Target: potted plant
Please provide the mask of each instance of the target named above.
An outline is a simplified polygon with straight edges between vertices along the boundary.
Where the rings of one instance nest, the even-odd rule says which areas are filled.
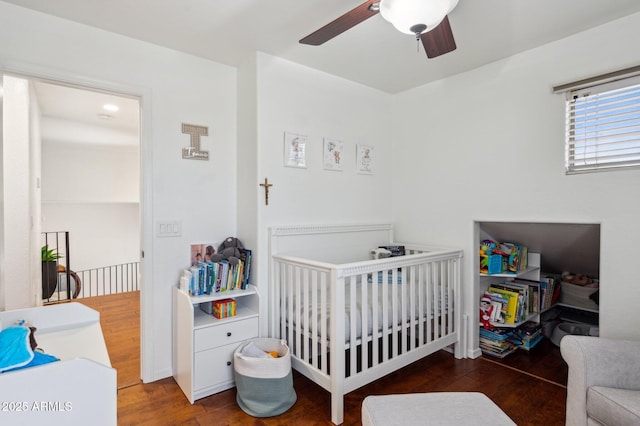
[[[57,286],[58,270],[58,259],[64,257],[57,252],[56,249],[49,249],[47,244],[41,247],[42,275],[42,299],[49,299],[55,291]]]

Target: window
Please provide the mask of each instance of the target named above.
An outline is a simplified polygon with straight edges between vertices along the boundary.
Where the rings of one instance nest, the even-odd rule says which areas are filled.
[[[590,172],[640,166],[640,75],[622,78],[617,74],[617,79],[606,81],[602,78],[590,79],[588,87],[577,87],[582,82],[564,86],[567,95],[566,108],[566,127],[565,166],[567,174]]]

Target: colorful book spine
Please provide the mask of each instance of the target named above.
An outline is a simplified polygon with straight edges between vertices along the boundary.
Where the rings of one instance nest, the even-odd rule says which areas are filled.
[[[507,310],[505,316],[505,324],[514,324],[517,320],[517,312],[520,294],[518,292],[501,289],[496,287],[490,286],[487,290],[492,293],[497,293],[503,295],[508,301]]]
[[[214,318],[222,319],[232,317],[236,315],[236,301],[233,299],[223,299],[212,302],[213,314]]]

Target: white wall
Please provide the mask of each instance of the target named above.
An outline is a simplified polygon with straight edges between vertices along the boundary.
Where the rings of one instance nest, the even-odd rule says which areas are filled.
[[[37,106],[32,103],[32,92],[28,80],[6,76],[3,79],[3,108],[2,169],[3,201],[2,261],[2,281],[7,284],[0,289],[3,299],[2,310],[18,309],[35,305],[37,300],[37,283],[32,280],[37,273],[31,269],[39,247],[32,247],[32,218],[31,195],[32,176],[30,162],[32,128],[30,123],[32,116],[38,114]]]
[[[42,182],[42,229],[46,232],[69,231],[70,245],[70,266],[74,272],[139,261],[140,255],[140,212],[139,208],[140,166],[140,156],[138,147],[103,147],[86,144],[52,143],[45,134],[43,145]]]
[[[42,294],[42,270],[41,253],[39,249],[41,246],[41,223],[36,219],[41,216],[42,210],[41,195],[42,191],[41,178],[41,168],[42,152],[41,145],[42,141],[41,134],[41,124],[42,114],[38,103],[34,85],[30,81],[29,86],[30,103],[29,126],[29,181],[30,229],[30,249],[29,253],[30,261],[30,283],[31,289],[30,294],[35,296],[36,300],[35,303],[40,305]]]
[[[637,244],[640,239],[640,170],[633,170],[569,176],[564,175],[564,96],[551,94],[553,86],[640,63],[637,41],[640,36],[640,13],[483,67],[394,96],[394,147],[393,216],[400,239],[411,237],[434,243],[465,248],[464,273],[465,309],[474,325],[477,316],[478,294],[476,283],[477,248],[474,244],[474,221],[566,222],[601,223],[600,272],[600,331],[602,336],[640,339],[640,310],[636,307],[640,296],[640,264],[637,260]],[[477,332],[471,332],[470,348],[478,348]]]
[[[138,202],[140,198],[139,184],[140,178],[140,156],[138,147],[124,148],[115,148],[80,146],[76,144],[57,144],[47,143],[46,136],[43,145],[44,160],[42,166],[42,200],[49,202]]]
[[[192,242],[219,241],[227,235],[236,233],[235,207],[236,201],[236,69],[199,58],[0,2],[0,70],[20,71],[130,94],[141,95],[143,156],[144,170],[143,216],[150,210],[151,219],[143,233],[150,237],[141,245],[144,250],[142,299],[143,355],[143,380],[150,381],[171,375],[171,334],[172,288],[177,282],[180,271],[189,263],[189,247]],[[209,126],[209,136],[202,139],[202,149],[210,151],[210,161],[182,160],[181,149],[189,144],[189,137],[181,132],[182,122]],[[150,230],[156,220],[178,220],[182,222],[181,236],[176,238],[155,238]]]
[[[263,53],[258,53],[255,64],[257,103],[257,135],[255,148],[258,154],[258,180],[262,182],[266,176],[273,185],[270,190],[268,207],[264,201],[264,191],[255,181],[250,197],[257,197],[259,232],[258,236],[256,272],[253,279],[258,282],[262,295],[262,310],[266,314],[267,305],[267,229],[271,225],[390,222],[391,161],[390,127],[385,118],[390,116],[390,97],[385,93]],[[284,167],[284,132],[300,133],[307,136],[307,169]],[[323,136],[344,141],[343,172],[323,170],[322,157]],[[356,143],[375,146],[375,173],[371,175],[356,174]],[[265,332],[267,324],[263,319],[262,326]]]

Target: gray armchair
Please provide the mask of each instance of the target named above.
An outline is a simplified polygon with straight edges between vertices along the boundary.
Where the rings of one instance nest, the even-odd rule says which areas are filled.
[[[640,425],[640,342],[617,340],[586,336],[567,335],[561,339],[560,347],[562,356],[569,366],[568,373],[566,412],[566,425]]]

